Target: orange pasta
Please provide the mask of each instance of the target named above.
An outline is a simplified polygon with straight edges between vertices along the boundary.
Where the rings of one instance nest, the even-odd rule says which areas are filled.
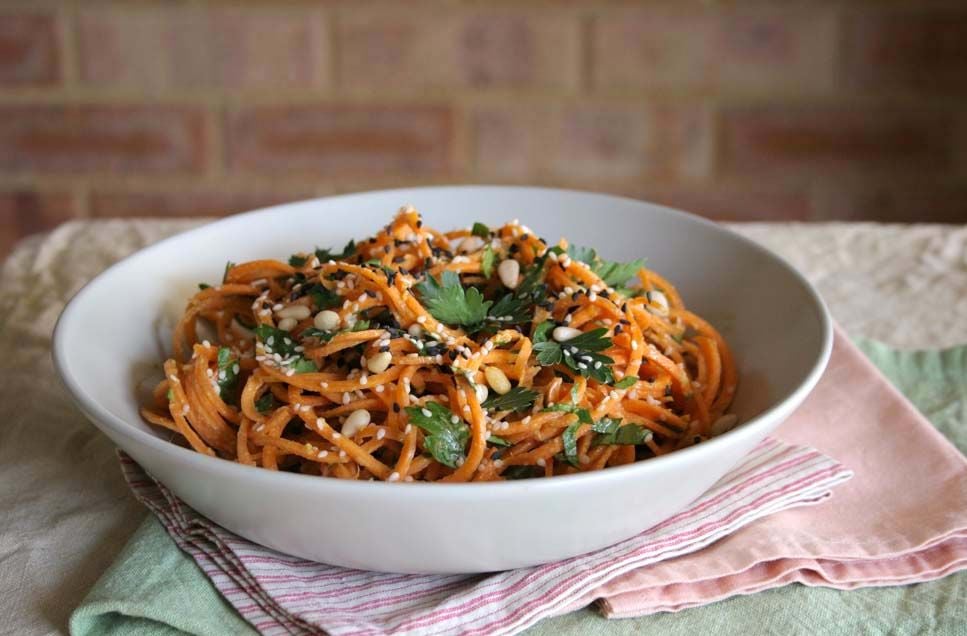
[[[222,285],[203,287],[190,301],[174,332],[174,356],[164,363],[165,377],[154,391],[153,404],[141,410],[146,422],[172,431],[177,441],[199,452],[262,468],[347,479],[399,481],[488,481],[569,474],[632,463],[702,441],[732,422],[726,415],[739,380],[727,343],[710,324],[685,309],[682,299],[669,282],[640,264],[604,262],[593,250],[546,242],[516,221],[494,230],[483,226],[443,233],[427,228],[414,208],[406,207],[377,234],[336,254],[324,250],[291,256],[288,263],[264,260],[227,266]]]

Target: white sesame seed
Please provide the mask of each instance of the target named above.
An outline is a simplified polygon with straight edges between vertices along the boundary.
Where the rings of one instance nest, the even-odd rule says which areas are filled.
[[[460,418],[455,415],[452,415],[450,419],[451,423],[455,424],[459,423],[460,419]]]
[[[417,317],[417,323],[423,324],[426,320],[426,316],[425,315],[421,315]]]
[[[376,393],[383,393],[385,389],[384,385],[377,385],[374,389]]]
[[[399,481],[400,477],[400,475],[398,472],[394,471],[388,476],[387,481],[393,482],[398,481]]]
[[[348,456],[347,455],[346,451],[342,450],[340,450],[339,455],[340,458],[344,459]]]
[[[327,457],[329,452],[325,450],[321,450],[317,455],[318,458],[322,459]]]
[[[428,409],[427,408],[423,408],[422,410],[421,408],[421,413],[426,417],[430,417],[432,416],[432,412]]]
[[[340,432],[333,432],[332,435],[333,439],[340,439],[342,436]]]
[[[546,461],[544,458],[540,458],[536,460],[536,464],[541,467],[546,467]]]
[[[404,430],[404,434],[408,434],[412,432],[413,428],[411,424],[407,424]]]
[[[596,292],[593,291],[587,295],[590,302],[594,302],[596,301],[598,297]]]
[[[344,392],[342,398],[342,403],[344,404],[348,404],[351,400],[351,394],[348,392]]]

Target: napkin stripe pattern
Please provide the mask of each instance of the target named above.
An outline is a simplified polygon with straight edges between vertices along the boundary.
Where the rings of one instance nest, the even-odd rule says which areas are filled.
[[[316,563],[275,552],[241,538],[199,515],[144,472],[131,458],[121,454],[122,471],[136,496],[157,516],[178,546],[194,559],[226,599],[261,633],[270,635],[319,633],[372,635],[393,634],[508,634],[517,632],[548,616],[559,614],[594,600],[596,588],[631,570],[700,549],[759,518],[790,507],[817,504],[829,496],[832,488],[853,476],[844,466],[815,450],[767,438],[723,478],[685,510],[637,536],[610,547],[556,563],[486,575],[406,575],[358,571]]]

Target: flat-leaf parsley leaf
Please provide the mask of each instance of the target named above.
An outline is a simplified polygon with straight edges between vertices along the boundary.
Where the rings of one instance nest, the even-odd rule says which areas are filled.
[[[485,319],[493,301],[485,301],[481,291],[472,287],[464,289],[456,272],[447,270],[443,272],[439,280],[431,276],[416,286],[423,303],[434,318],[446,324],[471,326],[480,323]]]
[[[424,440],[424,445],[436,461],[451,468],[456,468],[460,460],[464,458],[464,450],[469,439],[469,428],[463,420],[457,417],[446,407],[436,402],[428,402],[424,405],[405,408],[411,423],[428,433]]]

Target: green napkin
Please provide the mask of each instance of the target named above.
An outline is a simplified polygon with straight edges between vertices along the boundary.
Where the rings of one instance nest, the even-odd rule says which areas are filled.
[[[633,619],[607,620],[589,608],[543,621],[526,632],[531,636],[556,636],[562,633],[599,634],[657,634],[671,636],[721,632],[736,633],[779,633],[789,636],[834,633],[894,634],[935,633],[963,633],[967,620],[967,572],[960,572],[936,581],[907,586],[859,589],[848,592],[792,585],[673,614],[659,614]],[[219,594],[190,557],[180,551],[152,515],[142,525],[71,617],[70,630],[76,636],[113,633],[154,635],[191,634],[249,634],[256,633]],[[940,351],[900,352],[873,341],[856,341],[866,355],[961,451],[967,453],[967,346]]]

